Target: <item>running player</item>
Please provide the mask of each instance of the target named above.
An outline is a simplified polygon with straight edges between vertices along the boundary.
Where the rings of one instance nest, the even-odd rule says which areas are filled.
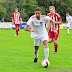
[[[12,24],[15,24],[16,30],[15,36],[18,36],[19,38],[18,32],[20,28],[20,21],[22,24],[22,20],[21,15],[18,11],[18,8],[15,8],[15,11],[12,15]]]
[[[54,24],[53,23],[56,21],[53,21],[50,17],[43,15],[41,15],[41,10],[38,6],[38,8],[36,8],[35,13],[35,15],[31,16],[27,23],[26,27],[25,28],[26,31],[30,31],[31,33],[31,37],[34,38],[35,54],[35,57],[34,62],[37,62],[38,57],[39,55],[38,56],[39,47],[41,43],[42,41],[44,46],[45,60],[48,60],[49,53],[48,40],[48,36],[47,32],[45,28],[45,22],[47,21],[51,21],[51,23],[52,21],[53,27],[54,29]],[[27,28],[30,26],[31,26],[31,29]]]
[[[68,36],[69,34],[69,28],[72,23],[72,18],[67,11],[66,16],[66,20],[67,30]],[[68,23],[67,24],[67,22],[68,22]]]
[[[59,25],[60,24],[62,23],[62,20],[59,14],[55,12],[55,7],[54,6],[50,6],[49,9],[50,11],[51,12],[46,15],[48,16],[55,21],[57,21],[55,24],[55,30],[58,31],[54,33],[51,21],[46,23],[48,24],[46,25],[49,25],[49,34],[48,32],[49,38],[49,43],[54,42],[54,47],[55,49],[54,54],[58,53],[57,52],[58,45],[57,40],[58,39],[60,38]]]

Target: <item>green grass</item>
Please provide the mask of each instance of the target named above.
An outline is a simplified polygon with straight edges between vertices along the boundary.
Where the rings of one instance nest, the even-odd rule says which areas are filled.
[[[43,45],[40,45],[39,54],[39,58],[37,63],[34,63],[33,61],[35,56],[34,55],[34,45],[33,40],[30,36],[30,32],[25,32],[27,31],[21,30],[19,32],[19,37],[15,37],[14,34],[15,34],[15,30],[0,30],[0,72],[49,72],[50,69],[72,69],[72,30],[70,30],[70,35],[67,35],[67,31],[65,30],[61,30],[60,33],[60,40],[58,40],[58,52],[57,54],[53,54],[54,52],[54,44],[52,43],[49,44],[50,53],[49,53],[50,55],[49,56],[50,66],[47,68],[42,68],[41,63],[42,59],[43,61],[45,57],[44,54],[44,49]]]

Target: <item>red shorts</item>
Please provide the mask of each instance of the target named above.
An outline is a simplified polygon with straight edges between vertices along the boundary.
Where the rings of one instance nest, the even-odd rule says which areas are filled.
[[[15,24],[16,29],[18,27],[20,27],[20,24]]]
[[[50,37],[48,38],[56,39],[56,40],[60,38],[60,34],[58,29],[57,34],[52,31],[49,30],[48,36]]]

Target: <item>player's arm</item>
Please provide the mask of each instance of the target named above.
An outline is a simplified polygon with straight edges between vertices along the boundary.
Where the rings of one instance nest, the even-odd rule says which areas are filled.
[[[21,17],[20,20],[21,25],[23,22]]]
[[[58,13],[58,18],[57,16],[58,21],[54,23],[57,24],[62,24],[62,19]]]
[[[24,29],[26,31],[36,32],[35,31],[35,30],[27,28],[30,26],[27,24]]]
[[[59,22],[55,22],[55,24],[62,24],[62,22],[58,21]]]
[[[67,19],[66,21],[66,26],[67,24]]]

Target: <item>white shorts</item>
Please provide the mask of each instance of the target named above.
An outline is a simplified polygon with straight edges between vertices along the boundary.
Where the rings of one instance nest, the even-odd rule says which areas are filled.
[[[68,22],[67,27],[70,27],[70,23],[69,24]]]
[[[48,36],[44,36],[38,39],[34,39],[34,46],[38,46],[43,43],[44,40],[47,40],[48,42],[49,38]]]

